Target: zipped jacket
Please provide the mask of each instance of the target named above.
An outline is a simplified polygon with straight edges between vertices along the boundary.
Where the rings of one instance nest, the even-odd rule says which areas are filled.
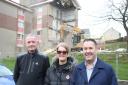
[[[17,85],[44,85],[44,80],[46,72],[48,67],[50,66],[48,57],[45,56],[40,54],[36,51],[35,53],[31,54],[28,53],[20,56],[18,57],[17,58],[14,71],[14,80],[16,84]]]
[[[67,62],[63,67],[59,68],[59,63],[58,59],[54,62],[53,63],[49,69],[48,67],[47,73],[45,79],[45,85],[70,85],[70,81],[73,70],[75,66],[74,61],[72,57],[68,57]]]

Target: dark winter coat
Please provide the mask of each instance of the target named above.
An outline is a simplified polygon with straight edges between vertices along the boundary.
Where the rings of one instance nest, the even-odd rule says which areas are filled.
[[[117,82],[117,80],[114,72],[111,66],[107,64],[99,59],[97,59],[97,62],[95,66],[90,79],[88,83],[87,75],[86,71],[85,62],[84,62],[77,66],[76,67],[74,71],[72,76],[73,76],[71,80],[71,85],[118,85]]]
[[[59,64],[58,59],[57,59],[47,71],[46,77],[45,80],[45,85],[70,85],[70,81],[71,75],[75,65],[73,62],[74,62],[73,58],[69,57],[68,58],[67,63],[62,67],[60,69],[58,62]]]
[[[37,50],[34,54],[29,54],[29,53],[22,55],[18,57],[17,58],[14,71],[14,78],[16,85],[42,85],[44,84],[44,80],[47,68],[49,67],[49,61],[48,57],[47,57],[43,55],[38,54]]]

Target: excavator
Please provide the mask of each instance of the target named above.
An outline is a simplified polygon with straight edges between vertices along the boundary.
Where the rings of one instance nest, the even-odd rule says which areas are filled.
[[[63,39],[64,38],[64,34],[66,26],[66,23],[62,23],[61,27],[60,28],[60,38]],[[76,26],[75,25],[71,31],[72,34],[77,34],[81,32],[79,31],[81,31],[79,27]]]
[[[59,31],[60,31],[60,41],[64,41],[64,34],[66,26],[66,23],[62,23],[62,24]]]
[[[62,24],[59,31],[60,31],[60,41],[64,41],[65,34],[64,36],[64,34],[66,26],[66,23],[62,23]],[[70,31],[72,35],[76,35],[80,33],[81,31],[79,27],[78,26],[74,26],[71,31]],[[78,44],[77,42],[77,44],[70,49],[74,51],[79,51],[81,48],[80,44],[78,47],[79,42]]]

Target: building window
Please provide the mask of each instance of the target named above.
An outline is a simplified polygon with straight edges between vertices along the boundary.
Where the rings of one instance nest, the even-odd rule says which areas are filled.
[[[37,35],[41,35],[41,31],[37,31]]]

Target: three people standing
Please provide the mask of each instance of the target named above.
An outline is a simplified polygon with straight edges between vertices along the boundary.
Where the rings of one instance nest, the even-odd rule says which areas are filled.
[[[53,62],[51,66],[49,68],[49,61],[48,57],[39,54],[37,49],[38,43],[37,37],[30,35],[28,36],[27,36],[25,42],[27,49],[28,52],[25,54],[18,57],[17,58],[15,66],[14,75],[14,79],[16,83],[16,85],[118,85],[116,76],[112,67],[104,62],[98,58],[97,53],[98,48],[97,46],[97,42],[93,39],[85,39],[83,43],[83,55],[85,59],[84,60],[82,63],[76,66],[75,67],[74,59],[68,55],[69,53],[69,48],[66,43],[62,42],[57,45],[56,50],[56,57]]]

